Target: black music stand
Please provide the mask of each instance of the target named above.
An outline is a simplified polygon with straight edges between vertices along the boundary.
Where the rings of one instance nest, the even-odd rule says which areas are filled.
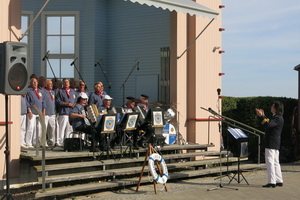
[[[133,150],[132,150],[134,139],[132,138],[136,137],[132,134],[138,134],[137,131],[137,125],[139,117],[139,113],[127,113],[123,115],[120,121],[119,126],[120,127],[122,132],[123,132],[121,141],[122,139],[121,146],[121,155],[123,158],[122,144],[127,145],[126,149],[124,151],[125,153],[128,148],[129,148],[130,157],[131,157]]]
[[[106,149],[107,157],[108,159],[109,157],[109,153],[115,158],[113,154],[111,149],[110,144],[111,139],[109,138],[111,134],[116,133],[116,127],[117,115],[115,114],[106,114],[99,117],[95,127],[96,127],[97,132],[104,135],[104,137],[100,138],[100,143],[102,138],[103,139],[104,139],[106,143],[106,147],[102,150],[105,151]]]
[[[249,184],[245,177],[242,173],[240,169],[240,158],[248,157],[248,137],[241,129],[235,128],[227,128],[228,131],[232,137],[231,147],[231,151],[234,155],[234,156],[238,157],[238,169],[234,175],[230,180],[228,184],[229,185],[232,181],[233,179],[237,181],[237,183],[241,183],[244,179],[249,186]],[[239,178],[235,179],[235,177],[237,174]],[[244,177],[243,178],[241,181],[240,176]]]
[[[145,122],[147,123],[148,121],[148,129],[150,133],[150,135],[148,139],[148,142],[152,144],[154,147],[157,146],[164,146],[165,142],[165,139],[162,134],[163,129],[165,125],[164,119],[163,115],[164,116],[163,110],[158,108],[154,108],[156,109],[150,109],[147,114],[145,118]]]

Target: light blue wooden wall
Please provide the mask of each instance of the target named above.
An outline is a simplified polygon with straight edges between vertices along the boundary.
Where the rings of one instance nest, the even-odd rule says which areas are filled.
[[[93,90],[93,86],[95,82],[102,81],[107,88],[107,83],[99,67],[94,67],[95,61],[103,59],[102,66],[106,72],[108,78],[111,83],[111,95],[114,99],[114,104],[120,105],[123,103],[121,86],[124,81],[135,64],[138,59],[140,62],[140,71],[134,70],[126,85],[125,95],[137,96],[136,85],[137,76],[146,76],[159,75],[160,71],[160,47],[169,46],[170,36],[169,28],[170,24],[170,12],[156,8],[120,0],[51,0],[44,11],[80,11],[80,29],[79,56],[80,62],[78,67],[83,78],[87,83],[90,90]],[[41,75],[40,65],[41,61],[41,22],[40,18],[34,23],[33,62],[33,73]],[[45,1],[27,0],[22,0],[22,10],[34,11],[34,17],[43,5]],[[139,86],[139,91],[144,91],[140,89],[145,83],[145,89],[155,85],[148,81]],[[150,91],[144,93],[159,92],[157,87]],[[156,101],[159,99],[151,99],[151,101]]]

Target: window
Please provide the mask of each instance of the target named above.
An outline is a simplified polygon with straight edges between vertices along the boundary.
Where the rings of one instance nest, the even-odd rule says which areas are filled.
[[[65,78],[75,78],[75,74],[74,67],[70,65],[76,56],[77,54],[76,50],[77,46],[77,36],[78,30],[76,21],[78,17],[77,17],[76,13],[72,14],[65,14],[61,15],[56,13],[51,13],[47,12],[43,14],[44,24],[44,43],[45,48],[44,50],[45,54],[49,51],[48,57],[49,61],[45,63],[45,76],[50,79],[55,77],[60,79]]]
[[[32,66],[31,68],[33,61],[32,57],[33,53],[33,31],[34,27],[32,26],[30,29],[24,36],[20,42],[28,43],[27,44],[27,61],[28,73],[31,74],[32,72]],[[22,36],[28,28],[33,19],[33,12],[31,11],[22,11],[21,22],[21,30]]]
[[[29,15],[27,14],[23,14],[21,18],[21,31],[23,35],[24,33],[27,29],[29,25],[30,21],[29,23]],[[29,41],[28,35],[28,31],[20,42],[23,42],[28,44],[28,39]]]

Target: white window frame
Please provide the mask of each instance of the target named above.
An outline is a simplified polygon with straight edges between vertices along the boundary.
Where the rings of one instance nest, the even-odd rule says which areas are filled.
[[[66,56],[61,57],[59,56],[51,57],[51,51],[49,54],[49,59],[57,58],[58,59],[66,58],[69,59],[74,59],[79,56],[79,32],[80,28],[79,15],[79,11],[43,11],[41,15],[41,56],[40,54],[41,61],[41,75],[46,77],[46,70],[47,64],[46,60],[42,62],[42,59],[45,55],[47,51],[46,46],[46,27],[47,29],[46,22],[46,17],[49,16],[75,16],[75,45],[74,54],[70,54]],[[74,66],[74,78],[78,80],[78,76],[79,76]],[[79,59],[77,59],[75,63],[77,68],[78,68]]]
[[[28,39],[27,48],[27,69],[29,76],[33,73],[33,50],[34,42],[33,38],[34,32],[34,26],[32,26],[30,30],[26,33]],[[21,15],[24,16],[24,15],[28,16],[28,26],[30,25],[34,18],[33,13],[33,11],[22,11]]]

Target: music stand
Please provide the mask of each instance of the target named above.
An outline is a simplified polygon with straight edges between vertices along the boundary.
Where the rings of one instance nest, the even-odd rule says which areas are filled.
[[[139,117],[139,113],[125,113],[122,117],[120,121],[119,126],[123,132],[124,134],[122,135],[121,152],[121,153],[123,157],[122,144],[128,145],[127,146],[124,152],[129,148],[130,158],[132,153],[133,139],[133,134],[139,134],[137,133],[136,132],[137,128],[137,124]]]
[[[110,145],[110,140],[109,136],[114,133],[116,133],[116,127],[117,115],[115,114],[106,114],[99,117],[97,122],[96,125],[96,131],[105,137],[101,139],[105,139],[106,144],[107,148],[103,150],[106,150],[107,154],[107,159],[109,156],[109,151],[114,158]]]
[[[234,144],[229,145],[233,148],[231,150],[234,155],[238,157],[238,169],[234,175],[230,180],[228,184],[229,185],[232,181],[233,179],[240,183],[244,180],[249,186],[249,184],[245,177],[242,173],[240,169],[240,158],[247,157],[248,155],[248,137],[241,129],[235,128],[227,128],[228,132],[233,136],[234,140]],[[236,180],[234,176],[238,175],[238,179]],[[240,180],[240,176],[244,177],[243,178],[242,180]]]
[[[145,118],[145,121],[150,121],[149,129],[151,130],[151,134],[149,140],[151,141],[149,141],[154,147],[157,146],[163,146],[165,142],[165,139],[162,134],[164,126],[165,126],[164,117],[163,117],[164,115],[163,110],[156,108],[154,109],[150,109],[147,114]]]

